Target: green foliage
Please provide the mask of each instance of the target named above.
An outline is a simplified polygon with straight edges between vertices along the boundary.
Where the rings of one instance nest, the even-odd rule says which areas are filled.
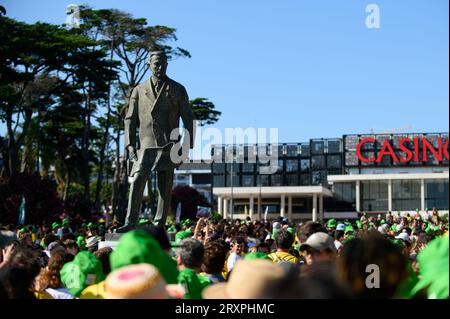
[[[194,116],[196,120],[200,121],[201,125],[203,126],[207,124],[213,124],[217,122],[222,112],[216,110],[214,104],[205,98],[197,98],[190,101],[190,105],[192,109]]]

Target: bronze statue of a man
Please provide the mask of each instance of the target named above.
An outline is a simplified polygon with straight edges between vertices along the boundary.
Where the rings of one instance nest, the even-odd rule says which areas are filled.
[[[154,222],[164,227],[170,206],[171,194],[173,183],[174,169],[181,163],[175,163],[171,156],[172,147],[179,142],[179,121],[181,117],[185,131],[189,136],[184,135],[184,139],[189,138],[190,148],[193,148],[194,135],[193,128],[193,116],[186,90],[184,86],[167,77],[166,72],[168,63],[166,53],[159,51],[150,53],[148,62],[152,73],[152,77],[133,89],[125,119],[125,146],[128,150],[129,158],[133,163],[129,177],[132,178],[125,225],[117,229],[116,233],[122,233],[132,229],[137,225],[141,203],[145,186],[150,177],[151,170],[157,171],[158,206]],[[135,135],[139,129],[139,142]]]

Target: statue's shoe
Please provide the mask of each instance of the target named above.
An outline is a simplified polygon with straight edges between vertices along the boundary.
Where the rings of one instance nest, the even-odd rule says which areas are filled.
[[[128,225],[125,225],[114,230],[116,231],[113,232],[118,233],[125,233],[134,229],[134,226],[132,225],[126,224]]]

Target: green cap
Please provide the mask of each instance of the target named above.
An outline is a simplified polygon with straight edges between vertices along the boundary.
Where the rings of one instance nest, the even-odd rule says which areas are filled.
[[[139,223],[140,225],[145,224],[147,224],[149,220],[147,219],[143,219],[145,218],[141,219],[140,218]]]
[[[60,224],[56,222],[55,221],[52,225],[52,230],[54,230],[60,227]]]
[[[449,238],[446,236],[442,236],[431,241],[419,254],[417,258],[419,265],[421,279],[413,289],[413,294],[415,294],[426,287],[428,298],[433,299],[444,299],[449,297]]]
[[[390,229],[392,231],[396,232],[397,230],[397,224],[393,224]]]
[[[245,255],[244,260],[249,260],[262,259],[266,259],[270,261],[271,260],[267,254],[260,252],[254,252]]]
[[[22,235],[23,234],[26,232],[26,227],[21,228],[19,231]]]
[[[432,228],[430,222],[429,224],[428,222],[427,227],[425,230],[426,233],[430,234],[434,234],[434,229]]]
[[[111,269],[114,270],[129,265],[142,263],[146,263],[154,265],[158,269],[165,280],[169,284],[173,284],[177,283],[177,278],[179,273],[176,262],[164,251],[161,248],[158,242],[149,234],[144,231],[137,230],[129,232],[121,236],[116,248],[110,255],[110,261]]]
[[[193,224],[191,219],[187,219],[182,221],[181,220],[181,225],[186,226],[191,226]]]
[[[69,225],[70,224],[70,220],[68,218],[64,218],[66,219],[63,219],[62,224],[62,226]]]
[[[287,231],[293,236],[295,236],[295,232],[294,228],[290,227],[286,229],[288,230]]]
[[[82,236],[78,236],[76,241],[79,248],[86,248],[85,238]]]
[[[350,232],[354,232],[354,228],[350,225],[349,225],[345,228],[344,233],[345,235]]]
[[[175,236],[175,239],[177,243],[182,240],[192,236],[191,230],[190,229],[186,229],[188,230],[178,232]]]
[[[106,278],[103,272],[101,263],[92,252],[84,251],[77,254],[72,262],[66,263],[60,271],[61,279],[64,285],[73,295],[78,297],[87,286],[99,283]]]
[[[328,219],[327,226],[329,228],[336,228],[337,226],[337,221],[334,219],[330,219],[329,221]]]
[[[386,222],[383,218],[380,222],[380,225],[386,224]]]

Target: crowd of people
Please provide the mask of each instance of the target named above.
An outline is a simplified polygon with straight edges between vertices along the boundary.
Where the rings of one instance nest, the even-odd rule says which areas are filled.
[[[0,243],[0,298],[17,299],[209,299],[323,298],[449,298],[449,259],[448,216],[440,216],[435,208],[431,213],[418,211],[404,216],[390,213],[377,215],[363,214],[356,220],[341,220],[309,221],[294,223],[284,218],[268,221],[245,219],[232,221],[202,218],[159,227],[146,220],[141,220],[139,227],[121,236],[114,248],[108,247],[105,237],[114,227],[105,227],[105,219],[84,223],[66,218],[49,225],[1,226]]]

